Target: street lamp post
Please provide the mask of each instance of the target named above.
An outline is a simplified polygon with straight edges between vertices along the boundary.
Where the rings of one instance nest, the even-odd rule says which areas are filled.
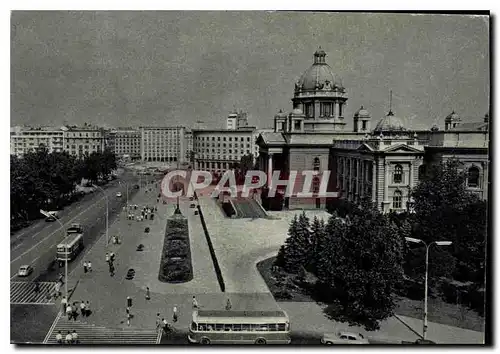
[[[425,270],[425,280],[424,311],[423,332],[422,336],[424,340],[426,339],[427,329],[428,305],[428,277],[429,255],[429,250],[432,245],[435,244],[438,246],[448,246],[452,244],[452,241],[434,241],[428,244],[423,241],[424,240],[409,237],[405,237],[406,241],[413,243],[422,243],[426,247]]]
[[[108,225],[109,219],[108,221],[109,208],[108,197],[105,191],[100,187],[96,185],[93,185],[94,187],[98,189],[104,194],[106,202],[106,246],[110,245],[109,244],[108,229],[109,223]]]

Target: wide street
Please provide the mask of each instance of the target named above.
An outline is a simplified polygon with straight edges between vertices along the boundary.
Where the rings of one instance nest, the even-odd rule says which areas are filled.
[[[11,342],[42,342],[47,331],[57,314],[59,307],[55,305],[54,300],[46,297],[47,293],[53,292],[58,273],[64,273],[64,268],[59,269],[57,265],[51,270],[49,266],[56,256],[56,246],[64,237],[63,233],[58,222],[46,222],[42,219],[11,236]],[[70,274],[82,260],[98,237],[105,232],[106,212],[106,200],[102,191],[96,190],[61,211],[60,221],[64,226],[64,234],[70,223],[77,222],[83,224],[85,231],[84,237],[85,247],[75,260],[68,263],[68,270]],[[118,179],[102,186],[109,200],[109,224],[113,222],[126,202],[126,185],[129,185],[129,197],[130,199],[138,192],[132,186],[139,183],[139,179],[133,172],[125,171]],[[33,265],[34,271],[29,277],[21,278],[17,276],[19,265],[28,264]],[[40,281],[41,294],[35,295],[33,280]],[[122,197],[116,197],[116,192],[122,192]],[[150,176],[147,180],[151,180],[155,177]],[[145,185],[147,179],[143,177]]]

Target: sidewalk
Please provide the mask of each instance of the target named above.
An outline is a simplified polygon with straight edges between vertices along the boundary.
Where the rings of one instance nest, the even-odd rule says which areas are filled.
[[[207,263],[210,259],[207,247],[203,258],[203,245],[199,246],[199,240],[203,240],[203,234],[195,235],[202,228],[194,222],[198,216],[187,217],[194,221],[190,229],[190,233],[195,278],[188,283],[178,284],[161,283],[158,279],[159,267],[167,217],[173,214],[176,205],[165,205],[160,202],[154,219],[140,222],[127,220],[124,211],[109,228],[109,236],[119,235],[123,244],[106,246],[105,236],[100,238],[82,261],[91,260],[93,272],[84,274],[81,264],[70,275],[71,285],[78,281],[78,285],[70,301],[90,301],[90,307],[93,313],[90,317],[78,320],[91,324],[113,328],[126,328],[126,296],[133,298],[131,328],[154,328],[156,313],[160,312],[170,323],[172,315],[172,307],[177,306],[179,313],[179,322],[175,325],[187,329],[191,321],[191,305],[192,295],[196,295],[199,303],[204,307],[223,308],[226,298],[218,289],[215,273],[211,276]],[[129,203],[133,204],[155,206],[158,192],[145,193],[142,189]],[[117,272],[114,277],[110,276],[105,258],[106,251],[113,251],[116,255],[115,267]],[[135,278],[131,280],[124,279],[129,268],[136,270]],[[189,204],[182,202],[181,209],[188,214]],[[146,287],[150,288],[151,301],[145,299]],[[145,246],[142,252],[136,251],[136,246],[141,243]],[[144,234],[144,227],[150,227],[150,233]]]

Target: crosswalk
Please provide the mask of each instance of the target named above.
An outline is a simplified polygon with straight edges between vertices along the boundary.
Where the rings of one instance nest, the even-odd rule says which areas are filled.
[[[44,341],[44,344],[57,344],[56,335],[60,330],[63,338],[67,335],[68,331],[73,332],[73,329],[78,335],[79,343],[85,345],[89,344],[94,345],[120,344],[137,345],[158,344],[161,338],[159,334],[155,329],[147,330],[141,330],[130,328],[109,328],[86,323],[78,320],[68,320],[66,316],[58,316],[55,325],[52,326]]]
[[[32,282],[11,282],[10,291],[10,303],[13,304],[48,305],[54,304],[54,301],[51,295],[54,295],[56,282],[40,282],[39,284],[40,292],[34,292],[35,284]]]

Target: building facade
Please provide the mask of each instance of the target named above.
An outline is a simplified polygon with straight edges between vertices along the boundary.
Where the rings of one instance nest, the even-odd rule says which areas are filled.
[[[191,164],[195,162],[193,161],[192,161],[194,157],[193,142],[193,134],[192,130],[186,128],[185,133],[185,144],[186,150],[185,152],[186,162],[189,162]]]
[[[120,128],[112,130],[110,133],[113,135],[113,150],[117,158],[124,158],[132,160],[137,160],[141,158],[141,132],[139,129],[127,128]]]
[[[140,147],[141,149],[141,161],[174,162],[182,162],[186,161],[185,136],[184,138],[185,128],[180,126],[174,127],[148,127],[140,127],[141,141]]]
[[[234,112],[229,114],[228,118],[226,120],[226,129],[229,130],[235,130],[248,127],[248,122],[247,113],[242,111],[238,112]]]
[[[64,150],[68,151],[71,154],[80,158],[86,155],[89,155],[94,152],[100,152],[104,151],[105,145],[105,133],[104,129],[86,124],[83,126],[68,126],[64,127]]]
[[[328,202],[327,198],[318,193],[322,185],[337,198],[347,199],[354,202],[360,202],[364,199],[370,200],[383,212],[406,210],[411,205],[410,190],[414,188],[428,166],[455,157],[462,163],[468,176],[467,187],[486,200],[488,188],[488,175],[489,115],[481,122],[464,124],[456,112],[444,117],[445,131],[436,127],[423,131],[408,130],[390,108],[385,117],[378,120],[372,129],[371,114],[362,106],[353,116],[354,130],[347,132],[343,109],[348,99],[347,92],[341,80],[325,62],[326,53],[320,49],[315,52],[312,66],[304,72],[296,84],[292,101],[293,107],[290,113],[279,111],[274,118],[274,132],[262,132],[257,139],[259,147],[259,168],[268,174],[268,187],[280,187],[271,185],[272,172],[279,171],[280,180],[287,180],[292,173],[298,173],[294,184],[285,200],[285,208],[325,208]],[[317,171],[311,183],[305,180],[302,171]],[[312,192],[311,198],[298,197],[298,192]]]
[[[10,154],[18,157],[22,157],[26,153],[30,151],[34,151],[42,145],[46,147],[51,152],[60,152],[64,151],[65,146],[64,144],[65,136],[63,128],[47,127],[42,127],[38,128],[17,126],[15,127],[11,127],[10,136]]]
[[[195,157],[195,169],[209,171],[213,173],[223,173],[228,170],[236,163],[240,162],[242,156],[252,154],[255,158],[258,154],[258,147],[256,144],[256,138],[258,135],[258,130],[254,127],[246,127],[236,130],[219,129],[211,130],[193,130],[193,146]]]

